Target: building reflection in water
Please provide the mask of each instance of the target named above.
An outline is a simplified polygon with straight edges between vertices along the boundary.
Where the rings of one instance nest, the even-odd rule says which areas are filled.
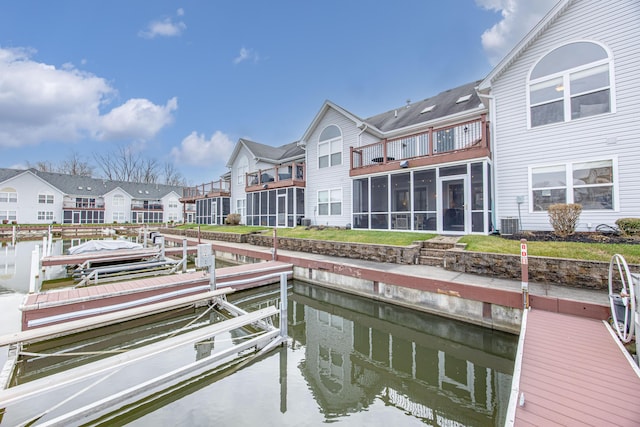
[[[502,425],[506,414],[517,342],[514,336],[467,324],[340,293],[302,283],[296,283],[291,298],[290,333],[296,341],[303,332],[306,349],[305,359],[299,366],[326,418],[331,419],[364,410],[378,399],[420,419],[428,424],[451,426],[472,425]],[[304,330],[300,318],[303,312]]]

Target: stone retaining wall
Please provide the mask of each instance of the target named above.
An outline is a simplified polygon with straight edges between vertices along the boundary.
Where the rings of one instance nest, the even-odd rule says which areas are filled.
[[[529,282],[557,284],[580,288],[601,290],[608,288],[609,263],[605,262],[577,260],[573,259],[528,256],[528,272]],[[447,270],[516,280],[521,280],[521,267],[519,255],[512,255],[462,251],[458,249],[448,250],[445,256],[444,265]],[[640,265],[629,265],[631,271],[640,271]]]
[[[421,244],[417,243],[409,246],[394,246],[374,244],[368,244],[326,241],[292,238],[277,238],[278,245],[278,249],[310,253],[380,262],[384,262],[400,264],[414,264],[420,252]],[[261,234],[252,234],[247,236],[247,243],[258,246],[273,247],[273,240],[272,236]]]
[[[199,234],[197,229],[188,229],[188,230],[168,228],[159,228],[158,232],[165,234],[169,234],[183,236],[193,238],[198,238],[198,234],[202,239],[236,243],[247,243],[247,237],[250,234],[232,233],[221,233],[206,231],[201,231]]]

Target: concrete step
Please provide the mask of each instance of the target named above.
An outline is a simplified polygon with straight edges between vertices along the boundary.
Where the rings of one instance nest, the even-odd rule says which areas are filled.
[[[418,257],[418,262],[420,265],[424,265],[435,266],[439,267],[443,266],[443,258],[441,257],[425,256],[422,255]]]
[[[446,249],[425,248],[423,247],[420,251],[420,255],[425,256],[437,257],[442,258],[444,257],[447,251]]]
[[[423,242],[423,248],[437,249],[446,250],[455,247],[455,243],[448,242],[444,242],[432,241],[431,240]]]

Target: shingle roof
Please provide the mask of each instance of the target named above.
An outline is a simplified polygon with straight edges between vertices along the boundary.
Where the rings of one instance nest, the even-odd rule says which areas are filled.
[[[251,152],[256,157],[265,160],[279,161],[297,157],[304,157],[304,150],[295,142],[276,147],[270,146],[242,138],[241,140],[244,144]]]
[[[475,88],[481,82],[479,80],[451,89],[447,90],[435,96],[391,110],[381,114],[376,115],[364,120],[368,123],[374,126],[381,131],[387,132],[461,113],[469,110],[476,109],[481,105],[481,101],[476,92]],[[470,95],[468,100],[461,102],[456,102],[459,98]],[[432,106],[435,106],[430,111],[422,112]]]
[[[34,169],[27,170],[58,189],[64,194],[78,196],[101,196],[117,188],[120,188],[136,199],[143,200],[153,200],[160,199],[173,191],[180,195],[183,187],[160,184],[152,184],[136,183],[121,181],[112,181],[89,177],[56,173],[38,171]],[[25,170],[5,169],[0,169],[0,183],[20,174]]]

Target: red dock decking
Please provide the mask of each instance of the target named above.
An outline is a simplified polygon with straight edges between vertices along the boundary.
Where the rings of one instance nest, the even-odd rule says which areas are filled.
[[[29,294],[25,298],[22,307],[22,330],[33,328],[120,310],[184,296],[198,292],[210,291],[209,275],[201,271],[189,273],[160,276],[123,282],[117,282],[75,289],[66,289]],[[293,273],[291,264],[275,261],[271,261],[216,269],[216,288],[231,286],[237,289],[244,289],[279,282],[278,275],[285,272],[290,279]],[[260,278],[266,275],[272,275],[266,278]],[[233,283],[245,280],[245,283]]]
[[[640,426],[640,372],[617,343],[604,322],[587,318],[538,310],[532,310],[527,313],[520,349],[521,364],[516,363],[514,375],[514,389],[520,389],[511,396],[510,409],[515,408],[515,413],[508,414],[507,425],[524,426]]]

